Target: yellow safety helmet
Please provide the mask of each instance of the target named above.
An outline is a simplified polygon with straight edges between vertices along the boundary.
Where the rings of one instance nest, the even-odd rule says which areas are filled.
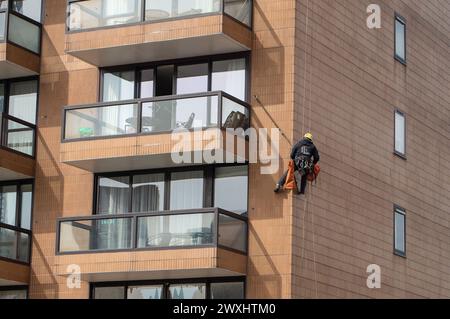
[[[309,132],[307,132],[304,136],[305,139],[308,139],[312,141],[313,139],[313,135]]]

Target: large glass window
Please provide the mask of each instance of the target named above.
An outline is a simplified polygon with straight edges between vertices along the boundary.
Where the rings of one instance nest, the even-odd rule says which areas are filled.
[[[170,188],[171,192],[170,201],[170,209],[173,210],[184,209],[203,208],[203,195],[204,191],[203,186],[204,182],[203,177],[203,171],[188,171],[186,172],[175,172],[171,174],[171,181]]]
[[[26,299],[27,297],[27,291],[28,290],[19,288],[13,287],[0,287],[0,299]]]
[[[405,219],[406,221],[406,215],[404,210],[400,208],[396,207],[394,213],[394,252],[397,254],[401,255],[405,255],[406,253],[406,224]]]
[[[28,80],[26,81],[18,81],[10,82],[9,91],[8,114],[15,117],[30,123],[34,124],[36,123],[37,101],[37,95],[38,85],[37,80]]]
[[[146,10],[145,14],[145,18],[147,21],[151,21],[195,15],[216,12],[220,11],[221,0],[145,0],[145,6]]]
[[[406,135],[406,131],[405,118],[404,114],[399,111],[395,111],[395,151],[396,153],[401,155],[405,155]]]
[[[182,210],[209,207],[216,207],[243,215],[247,212],[248,184],[248,165],[227,165],[225,166],[206,166],[201,169],[181,171],[157,170],[141,173],[108,176],[99,175],[97,179],[97,214],[119,214],[131,212],[145,212],[169,210]],[[204,203],[206,198],[211,198],[210,203]],[[205,185],[213,185],[213,187],[205,187]]]
[[[211,283],[211,299],[244,299],[244,282],[221,282],[223,283],[217,282],[219,283]]]
[[[397,16],[395,18],[395,57],[402,62],[406,62],[406,26],[405,22],[401,17]]]
[[[163,285],[150,285],[148,286],[129,286],[127,290],[127,299],[161,299],[163,296]]]
[[[241,59],[224,60],[220,61],[214,61],[212,68],[212,91],[221,90],[235,97],[245,101],[246,97],[246,64],[245,59],[241,58]]]
[[[95,287],[94,290],[94,299],[124,299],[125,297],[125,290],[124,286],[117,286],[113,287]]]
[[[6,12],[0,12],[0,41],[3,41],[5,38],[5,32]]]
[[[33,191],[32,184],[26,181],[20,181],[16,182],[8,182],[0,185],[0,223],[9,226],[5,227],[0,226],[0,257],[8,258],[25,262],[28,262],[29,258],[30,237],[29,232],[31,228],[32,202],[32,195]]]
[[[73,2],[69,4],[69,17],[68,26],[69,30],[76,30],[94,28],[126,24],[135,23],[142,20],[141,0],[90,0],[88,1],[83,1]]]
[[[178,284],[170,285],[169,290],[169,299],[206,299],[206,285],[202,283],[198,283],[200,284]]]
[[[142,282],[130,282],[129,284],[117,283],[101,283],[92,285],[92,296],[96,299],[204,299],[208,298],[215,299],[244,299],[244,282],[243,278],[231,278],[225,281],[213,278],[206,278],[202,279],[178,280],[170,280]]]
[[[178,95],[184,94],[206,92],[208,91],[208,63],[201,63],[203,64],[185,65],[178,66],[177,71],[177,84],[176,86]]]
[[[0,222],[6,224],[15,226],[17,218],[17,185],[6,185],[4,186],[0,186]]]
[[[219,167],[215,169],[214,192],[214,206],[222,208],[229,211],[241,214],[247,213],[248,183],[248,167],[243,165],[241,166],[237,166]]]
[[[23,18],[13,14],[9,14],[8,19],[8,40],[33,52],[38,54],[40,51],[40,37],[41,27],[35,24],[28,21]]]
[[[103,75],[103,102],[127,100],[134,98],[134,90],[135,73],[132,71],[126,71],[122,72],[105,72]]]
[[[41,0],[12,0],[12,7],[11,7],[13,11],[20,13],[38,22],[41,22]]]
[[[98,214],[121,214],[129,212],[129,187],[130,185],[129,176],[121,176],[117,177],[112,177],[108,178],[104,177],[99,178],[98,185]]]
[[[164,202],[165,176],[162,172],[157,174],[151,174],[137,175],[133,176],[132,210],[134,212],[141,212],[160,211],[164,210]]]
[[[175,94],[179,95],[193,93],[201,93],[210,91],[223,91],[245,102],[247,89],[246,80],[247,76],[246,63],[246,58],[241,58],[229,59],[223,60],[219,58],[213,58],[199,59],[199,63],[189,64],[151,65],[124,71],[116,71],[109,69],[102,72],[103,76],[103,90],[102,101],[118,101],[132,99],[136,97],[145,98],[156,96],[163,96]],[[180,100],[175,103],[182,108],[191,107],[196,102]],[[182,103],[188,103],[187,107]]]
[[[4,106],[5,108],[4,104],[5,92],[5,87],[4,83],[1,83],[0,81],[0,112],[4,112]],[[1,13],[0,15],[1,17]]]

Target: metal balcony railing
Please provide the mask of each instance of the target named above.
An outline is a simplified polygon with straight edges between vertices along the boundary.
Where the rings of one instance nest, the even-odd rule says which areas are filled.
[[[30,260],[31,242],[31,231],[26,229],[6,224],[0,222],[0,258],[28,264]]]
[[[120,25],[127,25],[148,22],[181,19],[208,15],[225,14],[248,27],[251,27],[252,21],[252,9],[253,5],[252,0],[113,0],[68,0],[67,31],[79,31],[96,29]]]
[[[0,113],[0,146],[4,148],[23,154],[33,157],[35,156],[35,133],[36,127],[35,125],[22,120],[4,113]]]
[[[9,0],[0,0],[0,42],[9,42],[36,54],[40,54],[41,46],[41,29],[40,4],[39,0],[26,0],[25,3],[23,1]],[[32,6],[26,5],[32,1],[34,1]],[[35,12],[37,7],[39,8],[39,12]]]
[[[85,105],[64,107],[62,133],[63,141],[70,141],[97,138],[104,138],[110,136],[127,136],[135,134],[146,134],[168,132],[184,129],[192,129],[216,127],[221,128],[239,128],[248,129],[250,121],[250,113],[248,104],[222,91],[216,91],[195,94],[163,96],[151,98],[112,102],[107,102]]]
[[[182,248],[218,247],[246,254],[247,250],[247,218],[238,214],[229,212],[219,208],[205,208],[198,209],[141,213],[132,213],[116,215],[97,215],[78,217],[58,218],[57,223],[57,254],[102,252]]]

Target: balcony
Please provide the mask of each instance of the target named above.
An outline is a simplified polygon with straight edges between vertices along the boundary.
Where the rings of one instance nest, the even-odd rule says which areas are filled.
[[[33,5],[34,13],[29,6],[29,1],[23,6],[15,3],[18,1],[11,1],[11,8],[8,7],[7,1],[0,1],[0,79],[23,77],[40,74],[40,42],[41,38],[40,7],[39,2],[35,1]],[[38,17],[32,17],[38,11],[36,7],[39,7]]]
[[[31,247],[31,231],[2,223],[0,223],[0,286],[19,285],[28,284],[30,274],[29,263],[29,259]]]
[[[253,0],[168,0],[164,1],[152,0],[120,0],[113,2],[106,0],[69,1],[67,22],[66,49],[67,53],[95,66],[101,67],[130,64],[198,56],[245,51],[250,50],[252,46],[252,36],[251,24]]]
[[[25,179],[33,177],[35,172],[35,162],[34,158],[35,148],[35,125],[32,124],[4,113],[0,113],[0,181],[11,180]]]
[[[245,149],[247,144],[244,135],[232,137],[238,139],[233,148],[225,148],[229,135],[223,133],[225,128],[240,128],[245,129],[249,127],[249,105],[222,91],[194,94],[157,97],[152,98],[66,107],[63,112],[61,158],[62,162],[93,172],[108,172],[177,166],[181,164],[173,161],[173,154],[177,152],[182,140],[186,157],[194,162],[198,164],[206,164],[203,154],[210,151],[223,150],[224,158],[235,158],[237,162],[245,162],[247,153],[239,152],[238,145],[244,145]],[[202,162],[193,161],[199,157]]]
[[[193,210],[169,211],[142,213],[133,213],[118,215],[95,215],[83,217],[60,218],[57,222],[57,274],[66,276],[67,266],[75,263],[81,267],[82,281],[106,281],[206,277],[244,275],[246,271],[247,233],[247,218],[218,208],[205,208]]]

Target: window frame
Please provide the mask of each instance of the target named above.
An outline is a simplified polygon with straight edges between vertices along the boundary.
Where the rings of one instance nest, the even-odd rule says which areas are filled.
[[[406,258],[406,210],[398,205],[394,205],[393,214],[393,251],[394,255],[395,255]],[[398,214],[402,215],[404,219],[403,218],[404,224],[403,222],[404,227],[403,232],[404,236],[403,237],[403,243],[404,249],[403,251],[398,249],[397,250],[396,243],[396,215]]]
[[[407,26],[406,19],[397,13],[395,13],[394,16],[394,59],[406,66],[407,62]],[[396,23],[397,21],[403,25],[404,29],[403,35],[404,41],[404,58],[400,57],[402,56],[397,55],[397,30]]]
[[[164,210],[170,210],[170,184],[171,180],[170,176],[172,172],[203,171],[203,208],[211,208],[215,207],[214,198],[214,192],[215,168],[220,167],[247,166],[247,179],[249,179],[249,170],[248,163],[227,163],[225,164],[215,164],[203,166],[170,167],[154,169],[127,171],[120,172],[98,173],[94,173],[94,194],[93,199],[92,215],[98,215],[99,201],[99,179],[103,177],[108,178],[112,177],[127,176],[129,180],[128,205],[128,212],[132,212],[132,206],[133,176],[138,175],[153,174],[164,173]],[[248,216],[249,206],[248,194],[249,190],[249,182],[247,182],[247,206],[246,213],[241,214],[237,213],[237,215]]]
[[[393,137],[394,135],[393,142],[393,153],[399,157],[405,160],[407,159],[407,155],[406,157],[407,151],[407,125],[406,116],[405,112],[404,112],[397,108],[395,108],[394,111],[394,120],[393,118],[394,124],[394,132]],[[404,151],[403,153],[397,150],[396,147],[396,127],[397,129],[396,118],[397,114],[401,115],[403,118],[404,122],[403,139],[404,147]]]
[[[134,71],[134,99],[139,99],[141,94],[141,71],[151,69],[153,69],[153,92],[156,93],[157,74],[156,69],[161,66],[174,65],[174,73],[172,81],[172,95],[176,96],[176,79],[177,67],[185,65],[208,63],[208,92],[211,92],[212,84],[212,76],[213,62],[218,61],[222,61],[238,59],[244,59],[245,63],[245,83],[246,87],[243,102],[249,103],[250,99],[250,68],[251,64],[249,51],[243,51],[241,52],[231,53],[189,58],[175,59],[161,61],[115,66],[100,68],[99,77],[99,81],[98,102],[103,102],[103,94],[104,74],[106,73],[122,71]]]
[[[171,285],[186,284],[197,284],[202,283],[206,285],[206,290],[205,299],[211,299],[211,283],[234,283],[236,282],[243,283],[243,290],[244,300],[246,296],[247,285],[245,276],[238,276],[236,277],[222,277],[200,278],[167,279],[165,280],[158,279],[152,280],[128,281],[106,282],[91,282],[89,292],[89,299],[95,299],[95,288],[100,287],[106,288],[107,287],[124,287],[124,299],[127,300],[127,291],[130,286],[163,285],[162,298],[160,299],[168,299],[169,288]]]

